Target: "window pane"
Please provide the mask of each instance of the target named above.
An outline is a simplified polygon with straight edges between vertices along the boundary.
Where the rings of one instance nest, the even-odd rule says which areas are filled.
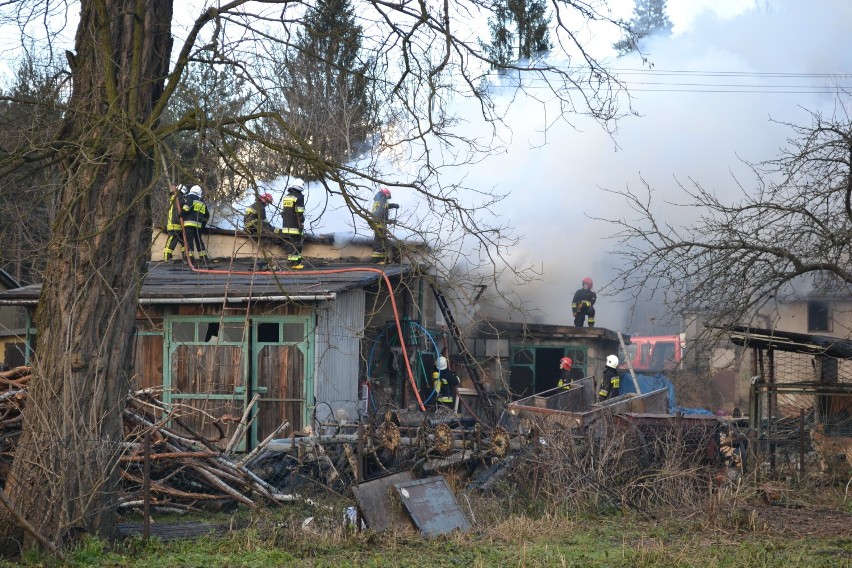
[[[174,322],[172,325],[172,336],[174,341],[179,342],[194,342],[195,338],[196,322]]]
[[[304,328],[304,323],[283,323],[283,341],[287,343],[296,343],[304,341],[305,337]]]
[[[244,338],[244,322],[225,322],[221,325],[220,342],[241,343]]]
[[[533,355],[531,350],[523,349],[516,352],[514,358],[514,364],[532,364],[533,360]]]
[[[257,341],[263,343],[280,343],[280,324],[277,322],[267,322],[265,323],[259,323],[257,327]]]

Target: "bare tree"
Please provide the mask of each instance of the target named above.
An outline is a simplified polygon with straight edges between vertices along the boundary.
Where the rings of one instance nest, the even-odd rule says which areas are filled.
[[[690,186],[680,185],[686,200],[669,205],[701,213],[692,225],[674,225],[652,200],[654,190],[643,180],[645,192],[612,191],[630,205],[634,216],[608,220],[617,226],[615,253],[623,258],[623,267],[612,287],[635,296],[642,288],[664,296],[672,314],[699,313],[708,326],[727,326],[748,323],[758,312],[791,295],[813,292],[827,294],[850,290],[852,271],[849,264],[852,230],[852,121],[842,108],[830,118],[814,111],[810,125],[785,124],[794,134],[776,159],[749,165],[754,176],[754,189],[748,189],[735,179],[743,196],[728,203],[718,197],[718,192],[691,180]]]
[[[403,152],[412,165],[403,177],[380,167],[376,161],[350,165],[322,154],[275,107],[277,85],[269,63],[274,44],[287,48],[304,18],[305,3],[290,0],[256,2],[233,0],[207,9],[195,20],[172,54],[172,1],[141,0],[81,0],[74,52],[68,52],[72,90],[62,127],[52,143],[26,155],[29,161],[54,161],[61,166],[63,184],[36,321],[39,335],[24,428],[5,490],[20,514],[51,542],[59,543],[80,532],[108,534],[115,528],[115,490],[123,404],[128,389],[138,291],[151,244],[151,196],[161,176],[161,153],[169,153],[165,142],[179,133],[215,128],[223,138],[242,141],[241,149],[223,147],[230,169],[249,178],[253,173],[244,159],[245,148],[256,148],[306,163],[355,216],[368,217],[369,200],[377,182],[416,193],[424,206],[403,222],[417,234],[428,235],[439,252],[442,234],[466,234],[479,249],[479,262],[498,264],[507,242],[505,228],[480,213],[502,197],[479,189],[480,201],[464,200],[458,186],[440,184],[441,169],[447,162],[432,159],[440,148],[463,164],[491,150],[491,141],[461,135],[446,104],[453,97],[474,97],[485,121],[501,119],[487,93],[487,71],[493,63],[470,35],[472,13],[486,8],[474,0],[434,2],[366,3],[358,7],[359,25],[370,32],[363,43],[377,63],[369,80],[382,86],[384,106],[381,123],[387,125],[375,143],[376,150]],[[542,61],[509,66],[542,79],[562,104],[564,114],[586,113],[605,123],[619,116],[621,85],[583,47],[578,34],[591,21],[619,25],[583,1],[553,1],[554,41],[570,59],[571,65],[559,66]],[[243,104],[213,121],[204,108],[193,108],[167,121],[164,114],[192,62],[232,68],[252,92]],[[0,16],[30,21],[35,8],[44,22],[65,21],[76,5],[46,0],[35,4],[22,1],[4,2]],[[28,545],[11,514],[2,522],[7,546]],[[0,161],[2,176],[14,175],[21,167],[20,152]],[[58,48],[46,39],[45,48]]]
[[[46,255],[45,249],[50,236],[50,227],[54,219],[59,172],[55,162],[27,161],[28,153],[43,151],[54,140],[61,123],[63,108],[63,77],[56,65],[27,56],[20,63],[12,86],[8,91],[0,93],[0,159],[16,157],[22,160],[15,175],[5,177],[0,187],[0,208],[5,218],[0,225],[0,242],[5,243],[0,252],[0,266],[10,272],[21,283],[40,281]]]

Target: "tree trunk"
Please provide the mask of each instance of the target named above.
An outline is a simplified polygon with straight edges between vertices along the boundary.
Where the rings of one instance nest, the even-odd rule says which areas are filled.
[[[38,339],[23,430],[5,490],[18,511],[45,537],[57,545],[81,532],[109,535],[115,526],[117,467],[123,431],[121,414],[130,385],[135,319],[139,289],[151,242],[150,192],[154,171],[151,109],[162,93],[171,50],[172,1],[161,0],[82,0],[80,21],[76,37],[76,56],[71,56],[73,89],[62,135],[62,164],[65,178],[36,320]],[[8,513],[1,518],[5,550],[14,553],[29,543]]]

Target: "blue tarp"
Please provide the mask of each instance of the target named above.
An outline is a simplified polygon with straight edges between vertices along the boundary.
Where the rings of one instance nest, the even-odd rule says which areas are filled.
[[[668,405],[672,412],[681,412],[682,414],[703,415],[714,415],[711,411],[705,409],[697,408],[680,407],[676,403],[674,386],[668,378],[662,373],[654,375],[646,375],[637,373],[636,378],[642,393],[646,393],[665,388],[668,392]],[[636,392],[630,373],[626,372],[621,375],[620,388],[620,395]]]

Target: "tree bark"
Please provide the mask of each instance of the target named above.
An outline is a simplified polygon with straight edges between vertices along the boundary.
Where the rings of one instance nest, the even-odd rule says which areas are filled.
[[[5,489],[15,507],[42,536],[57,545],[81,532],[109,535],[114,530],[123,407],[130,387],[135,315],[141,278],[145,269],[151,241],[150,191],[155,172],[152,107],[162,94],[171,51],[172,0],[80,0],[81,14],[76,39],[71,99],[60,142],[64,180],[58,217],[49,249],[50,255],[36,317],[38,340],[21,438]],[[4,551],[13,553],[37,541],[25,535],[10,514],[1,516]]]

